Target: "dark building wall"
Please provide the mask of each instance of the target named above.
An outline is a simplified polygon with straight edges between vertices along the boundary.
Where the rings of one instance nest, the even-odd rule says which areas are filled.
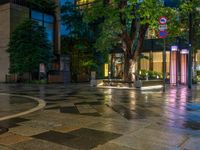
[[[24,20],[25,18],[29,18],[29,9],[26,7],[25,7],[11,3],[10,16],[10,23],[11,33],[12,33],[18,24]]]
[[[9,75],[9,64],[10,66],[9,59],[9,54],[6,52],[10,37],[10,36],[12,32],[19,23],[20,22],[24,19],[29,17],[29,9],[25,7],[22,7],[22,6],[10,3],[6,3],[0,5],[0,44],[0,70],[1,68],[0,75],[0,82],[5,82],[6,76],[8,73]]]
[[[0,75],[0,82],[5,82],[5,77],[9,72],[9,54],[6,52],[7,46],[9,42],[10,36],[12,32],[20,22],[26,18],[29,18],[30,16],[30,9],[27,7],[13,3],[9,3],[12,1],[13,2],[16,0],[12,0],[10,1],[5,1],[5,3],[0,3],[0,55],[0,70],[1,68]],[[55,21],[54,44],[54,52],[59,55],[60,53],[60,20],[59,9],[57,8],[55,16]],[[58,3],[58,0],[54,0],[57,1]],[[19,2],[23,2],[23,0],[22,1]],[[20,1],[15,1],[18,2]]]
[[[4,82],[5,80],[5,76],[8,72],[9,64],[9,56],[7,52],[6,51],[10,36],[10,4],[8,3],[6,4],[0,5],[0,70],[0,82]]]

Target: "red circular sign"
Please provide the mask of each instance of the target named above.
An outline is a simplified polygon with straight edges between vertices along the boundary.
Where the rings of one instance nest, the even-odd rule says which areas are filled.
[[[164,25],[167,23],[167,18],[165,16],[161,16],[159,19],[159,24]]]

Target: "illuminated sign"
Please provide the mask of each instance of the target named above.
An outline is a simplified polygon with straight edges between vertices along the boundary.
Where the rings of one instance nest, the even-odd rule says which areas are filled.
[[[108,77],[108,64],[104,64],[104,76],[107,77]]]

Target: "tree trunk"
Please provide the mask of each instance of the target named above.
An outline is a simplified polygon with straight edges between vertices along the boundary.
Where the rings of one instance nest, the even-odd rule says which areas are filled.
[[[128,58],[126,54],[125,56],[124,71],[124,80],[127,81],[135,81],[137,76],[136,69],[136,60],[129,57]]]

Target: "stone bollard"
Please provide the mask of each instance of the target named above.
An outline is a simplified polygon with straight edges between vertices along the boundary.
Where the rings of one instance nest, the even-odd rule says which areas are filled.
[[[96,86],[97,85],[96,76],[96,72],[95,71],[91,71],[91,75],[90,86]]]
[[[135,87],[137,88],[141,88],[142,87],[142,83],[141,80],[136,80],[135,83]]]

